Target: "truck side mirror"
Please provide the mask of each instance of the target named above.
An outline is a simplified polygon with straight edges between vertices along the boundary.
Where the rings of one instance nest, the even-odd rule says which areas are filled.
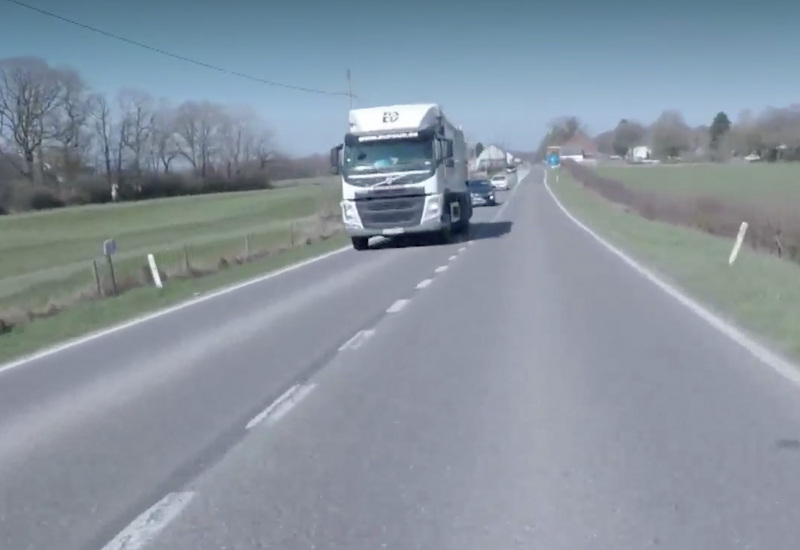
[[[330,149],[330,173],[333,175],[338,175],[340,172],[340,152],[344,146],[339,145]]]

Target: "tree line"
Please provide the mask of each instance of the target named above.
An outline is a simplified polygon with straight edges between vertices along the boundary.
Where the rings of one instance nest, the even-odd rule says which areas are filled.
[[[74,69],[52,66],[40,58],[20,57],[0,59],[0,211],[14,211],[111,200],[113,188],[121,199],[141,199],[176,195],[265,188],[273,178],[314,176],[324,170],[324,160],[313,158],[296,163],[276,150],[273,133],[266,122],[253,109],[204,101],[188,100],[176,105],[138,89],[123,89],[113,96],[93,91]]]
[[[800,160],[800,106],[792,106],[784,108],[769,108],[758,114],[748,110],[741,113],[734,124],[726,113],[721,111],[710,117],[709,124],[691,127],[678,110],[665,110],[654,122],[648,125],[629,119],[622,119],[615,128],[598,134],[594,139],[598,152],[608,155],[626,156],[635,146],[649,146],[654,158],[665,159],[681,157],[699,160],[726,161],[734,157],[742,158],[752,155],[756,158],[767,161],[786,160]],[[564,116],[552,121],[548,133],[541,141],[538,152],[541,159],[547,147],[565,144],[579,133],[587,134],[586,126],[578,116]]]

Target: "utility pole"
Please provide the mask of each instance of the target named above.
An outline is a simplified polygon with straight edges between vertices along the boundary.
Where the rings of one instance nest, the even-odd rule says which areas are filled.
[[[348,88],[349,106],[350,110],[352,110],[353,106],[352,84],[351,79],[351,74],[350,69],[347,69],[347,84]]]

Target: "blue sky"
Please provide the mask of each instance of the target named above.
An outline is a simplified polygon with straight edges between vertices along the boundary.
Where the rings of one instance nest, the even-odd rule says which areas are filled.
[[[800,3],[757,3],[741,9],[715,0],[704,4],[678,0],[652,4],[625,0],[601,2],[582,1],[542,3],[502,0],[457,3],[411,0],[400,2],[319,2],[299,0],[279,3],[249,0],[210,1],[206,0],[25,0],[30,4],[161,49],[253,76],[299,86],[336,91],[346,90],[346,68],[352,70],[356,106],[437,101],[454,122],[463,126],[471,138],[524,150],[535,149],[551,118],[572,113],[583,118],[592,133],[610,129],[622,116],[650,122],[664,109],[680,109],[691,124],[708,123],[720,109],[735,119],[740,111],[800,102],[800,34],[797,30]],[[122,87],[135,87],[172,100],[199,99],[252,105],[268,120],[282,149],[293,154],[324,152],[339,141],[346,130],[347,98],[304,93],[272,87],[201,68],[92,33],[0,0],[0,57],[31,55],[78,69],[93,88],[111,93]]]

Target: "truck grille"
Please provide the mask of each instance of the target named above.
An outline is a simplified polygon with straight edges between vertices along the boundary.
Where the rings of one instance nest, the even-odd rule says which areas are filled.
[[[362,199],[356,201],[356,207],[364,228],[369,229],[377,229],[395,227],[412,227],[420,224],[425,202],[425,195],[412,195],[410,196],[403,196]]]

